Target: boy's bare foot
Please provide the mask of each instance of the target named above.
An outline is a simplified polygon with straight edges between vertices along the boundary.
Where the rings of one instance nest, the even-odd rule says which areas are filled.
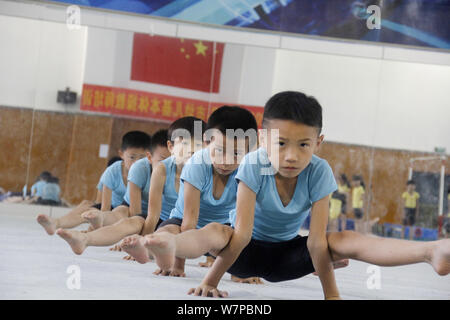
[[[264,282],[260,279],[262,278],[257,277],[241,278],[231,275],[231,280],[234,282],[242,283],[255,284],[264,284]]]
[[[62,229],[61,228],[56,231],[57,232],[55,233],[68,242],[72,249],[75,254],[79,255],[83,253],[87,246],[87,235],[78,231]]]
[[[333,269],[337,269],[341,268],[346,267],[349,265],[349,261],[348,259],[345,259],[341,260],[333,262]],[[313,275],[319,276],[317,272],[313,272]]]
[[[127,237],[123,239],[120,245],[123,251],[127,252],[130,255],[135,258],[136,261],[142,264],[146,263],[150,260],[149,258],[149,254],[147,248],[144,246],[145,238],[141,236],[137,235],[133,235]]]
[[[212,266],[215,260],[212,256],[207,256],[205,262],[200,262],[198,263],[200,267],[206,267],[208,268]]]
[[[45,229],[48,234],[48,235],[52,235],[55,233],[56,229],[56,224],[53,219],[49,218],[48,216],[44,214],[41,214],[37,216],[37,222]]]
[[[99,211],[93,210],[92,210],[82,214],[81,217],[88,221],[94,229],[97,229],[102,227],[103,225],[103,213]]]
[[[163,270],[170,270],[174,264],[175,260],[175,245],[176,247],[175,239],[175,235],[167,232],[162,232],[158,233],[152,234],[145,236],[145,240],[144,244],[147,249],[152,253],[155,258],[157,265]]]
[[[438,240],[435,245],[431,252],[431,257],[429,262],[437,273],[442,276],[446,275],[450,273],[450,239],[445,239],[443,240]]]

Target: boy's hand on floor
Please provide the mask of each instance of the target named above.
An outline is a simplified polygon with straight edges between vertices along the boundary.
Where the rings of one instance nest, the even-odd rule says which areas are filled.
[[[108,250],[113,251],[122,251],[121,247],[119,246],[121,245],[116,245],[112,247]]]
[[[135,258],[129,255],[126,256],[122,258],[125,260],[134,261],[136,261]]]
[[[153,274],[158,275],[167,276],[180,277],[184,277],[186,276],[184,270],[180,269],[166,270],[162,270],[158,268]]]
[[[225,291],[220,291],[215,287],[206,284],[202,284],[196,288],[191,288],[188,292],[189,296],[190,295],[192,294],[196,296],[209,297],[219,298],[219,297],[223,298],[228,297],[228,293]]]
[[[185,277],[186,275],[183,269],[179,269],[175,268],[170,272],[170,276],[177,277]]]
[[[157,269],[152,273],[156,275],[169,276],[171,272],[171,270],[162,270],[158,268],[159,269]]]

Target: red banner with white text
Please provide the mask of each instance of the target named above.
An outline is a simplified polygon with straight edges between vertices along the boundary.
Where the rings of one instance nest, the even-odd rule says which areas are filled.
[[[211,113],[221,106],[226,105],[237,105],[235,104],[211,102],[180,97],[122,88],[85,84],[84,83],[81,102],[81,110],[107,113],[149,119],[159,121],[171,122],[179,118],[187,116],[194,116],[206,121]],[[263,108],[258,106],[248,106],[238,105],[248,110],[254,115],[259,128],[261,127],[263,114]]]

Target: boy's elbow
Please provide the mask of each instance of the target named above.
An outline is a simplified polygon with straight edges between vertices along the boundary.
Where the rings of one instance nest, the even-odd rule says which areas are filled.
[[[245,232],[246,233],[240,232],[238,232],[234,231],[234,235],[233,238],[234,238],[236,243],[240,248],[244,248],[250,243],[251,239],[251,233]]]
[[[196,228],[196,224],[191,222],[185,222],[184,219],[180,227],[180,231],[183,232],[187,231],[188,230],[194,229]]]
[[[308,237],[307,243],[307,247],[310,253],[311,252],[327,250],[328,248],[328,243],[326,237],[324,238],[316,238]]]

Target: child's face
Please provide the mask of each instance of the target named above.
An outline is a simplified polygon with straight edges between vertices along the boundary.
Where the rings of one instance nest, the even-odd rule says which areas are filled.
[[[153,167],[155,168],[158,166],[159,162],[169,157],[170,157],[170,152],[167,147],[160,146],[158,145],[151,154],[150,161]]]
[[[174,155],[177,164],[183,164],[197,151],[203,149],[203,141],[194,139],[195,138],[189,139],[184,139],[181,137],[177,137],[172,144],[169,140],[168,148],[172,155]]]
[[[248,150],[248,139],[244,138],[228,138],[219,131],[217,131],[212,135],[210,144],[209,145],[210,155],[213,167],[220,175],[229,175],[238,168],[241,161],[247,152]]]
[[[129,170],[133,163],[142,158],[146,157],[149,153],[146,149],[142,148],[138,148],[130,147],[123,151],[119,149],[119,155],[122,159],[124,161],[124,165],[127,170]]]
[[[415,191],[415,187],[416,188],[414,184],[408,184],[407,187],[407,191],[411,192]]]
[[[360,184],[360,180],[352,180],[352,186],[354,187],[358,187],[362,184]]]
[[[283,120],[275,119],[273,120],[268,120],[265,129],[267,129],[267,137],[260,136],[261,145],[265,147],[272,165],[282,177],[288,178],[292,178],[296,177],[307,167],[311,160],[312,156],[318,149],[323,140],[324,136],[318,136],[318,129],[307,125],[297,123],[290,120]]]

